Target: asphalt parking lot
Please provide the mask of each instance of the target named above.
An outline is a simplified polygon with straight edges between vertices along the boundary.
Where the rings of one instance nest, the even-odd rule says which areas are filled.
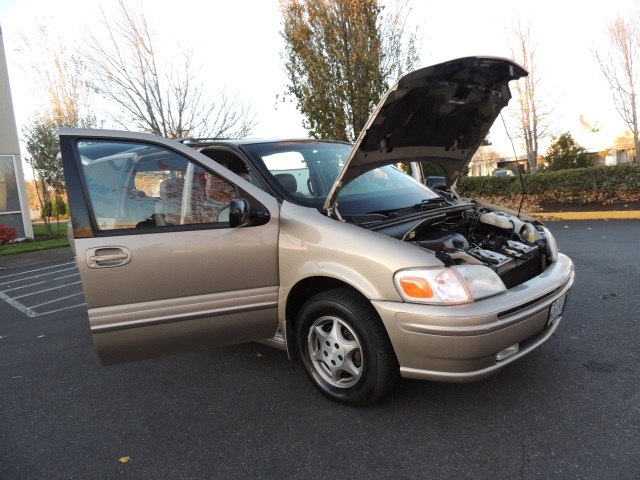
[[[146,479],[213,478],[573,479],[640,479],[640,343],[637,326],[640,319],[640,265],[637,245],[640,234],[640,221],[550,222],[561,249],[576,262],[576,281],[557,334],[541,347],[494,377],[467,385],[403,380],[388,397],[366,409],[346,408],[322,398],[308,382],[298,364],[289,362],[284,353],[253,343],[111,367],[98,365],[72,259],[0,270],[0,479],[118,478]]]
[[[0,277],[0,299],[12,306],[29,317],[37,317],[49,315],[71,309],[83,308],[85,305],[80,277],[74,259],[60,261],[35,265],[5,274]]]

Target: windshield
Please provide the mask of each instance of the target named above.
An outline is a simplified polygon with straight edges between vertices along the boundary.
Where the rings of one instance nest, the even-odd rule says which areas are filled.
[[[329,192],[350,154],[352,146],[344,143],[330,142],[298,141],[300,142],[283,142],[245,145],[244,147],[259,161],[263,163],[286,198],[295,203],[316,208],[321,210]],[[360,215],[374,213],[381,213],[410,207],[431,199],[441,199],[440,196],[394,166],[390,165],[375,169],[360,176],[344,187],[337,198],[341,215]]]

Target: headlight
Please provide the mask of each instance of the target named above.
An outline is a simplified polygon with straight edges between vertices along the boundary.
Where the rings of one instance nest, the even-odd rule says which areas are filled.
[[[397,289],[404,301],[441,305],[468,303],[485,297],[498,294],[506,291],[506,287],[497,274],[485,266],[477,265],[464,265],[441,269],[422,269],[397,271],[394,277],[394,282]]]
[[[550,261],[551,262],[555,262],[558,257],[558,248],[555,239],[551,233],[546,227],[541,227],[545,237],[546,247],[546,253]]]

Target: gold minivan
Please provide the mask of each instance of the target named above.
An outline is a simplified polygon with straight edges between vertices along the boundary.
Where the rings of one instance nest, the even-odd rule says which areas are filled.
[[[390,389],[399,376],[440,381],[470,381],[487,377],[545,342],[557,329],[574,276],[573,262],[559,251],[550,231],[537,220],[458,196],[454,185],[510,97],[509,82],[526,75],[526,71],[510,60],[491,57],[468,57],[420,69],[400,79],[379,104],[355,145],[322,140],[168,139],[141,133],[83,129],[60,129],[61,152],[72,219],[72,237],[97,353],[104,365],[251,341],[261,341],[286,349],[291,359],[298,359],[312,383],[329,398],[351,405],[368,405]],[[429,189],[422,177],[422,166],[428,162],[440,168],[443,183]],[[397,166],[412,166],[410,176]]]

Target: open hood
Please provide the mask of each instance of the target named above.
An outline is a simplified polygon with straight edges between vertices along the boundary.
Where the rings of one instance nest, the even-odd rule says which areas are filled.
[[[511,96],[508,83],[529,74],[523,67],[508,59],[493,57],[466,57],[424,68],[405,75],[392,87],[379,104],[359,136],[350,155],[324,203],[324,209],[335,209],[337,196],[342,187],[363,173],[385,165],[408,161],[428,161],[438,165],[444,170],[448,186],[453,185],[466,167],[487,134],[502,108],[506,106]]]

